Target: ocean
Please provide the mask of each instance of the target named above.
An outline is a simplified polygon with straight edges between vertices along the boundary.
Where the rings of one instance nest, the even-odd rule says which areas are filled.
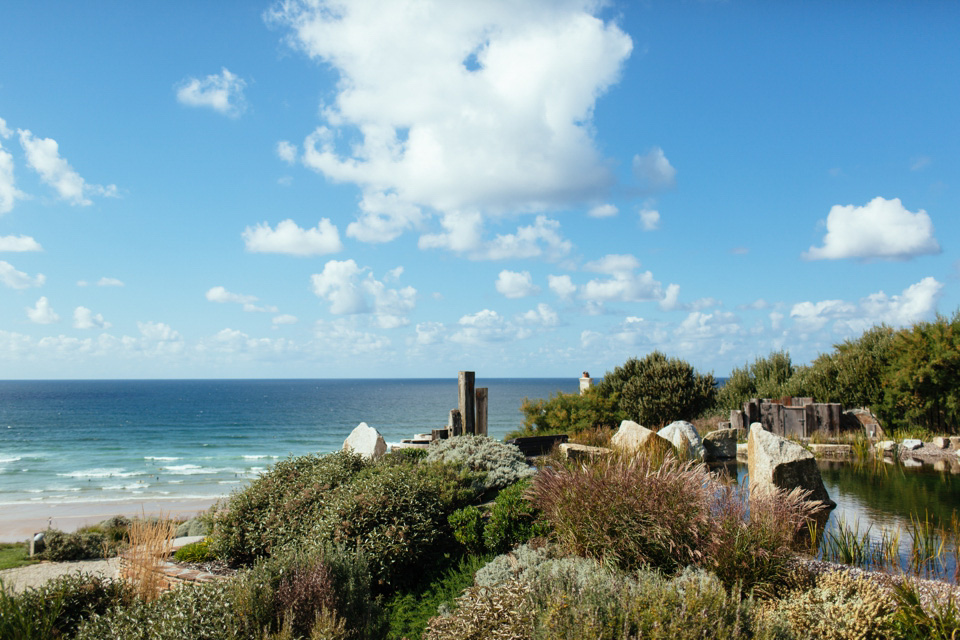
[[[337,451],[351,430],[363,421],[379,430],[389,444],[446,425],[449,410],[457,406],[457,379],[301,380],[0,381],[0,506],[200,499],[214,499],[232,492],[286,456]],[[489,435],[499,439],[522,424],[521,403],[524,398],[545,398],[558,391],[577,392],[577,378],[553,379],[477,379],[477,387],[489,388]]]

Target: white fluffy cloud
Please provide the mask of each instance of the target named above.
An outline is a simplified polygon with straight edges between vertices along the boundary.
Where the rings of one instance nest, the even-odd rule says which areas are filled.
[[[508,322],[494,310],[484,309],[475,313],[462,316],[458,321],[459,329],[450,336],[451,341],[461,344],[479,344],[509,341],[515,339],[521,339],[529,337],[532,333],[529,329],[517,327]]]
[[[43,251],[42,247],[34,238],[23,235],[17,236],[0,236],[0,251],[9,252],[22,252]]]
[[[0,260],[0,280],[5,286],[16,289],[25,289],[31,287],[38,287],[43,285],[46,279],[43,274],[38,274],[34,277],[30,277],[29,275],[14,268],[10,263]]]
[[[318,320],[315,325],[315,337],[320,347],[325,354],[337,354],[346,356],[357,355],[376,354],[380,357],[384,356],[386,350],[390,348],[391,342],[389,338],[375,333],[358,329],[349,319],[340,318],[332,321]]]
[[[285,140],[280,140],[276,146],[276,152],[278,157],[285,162],[292,165],[296,160],[297,154],[297,149],[295,145]]]
[[[658,211],[650,208],[644,207],[638,212],[643,230],[648,231],[652,231],[659,228],[660,219],[660,215]]]
[[[45,296],[41,296],[37,301],[34,307],[26,307],[27,317],[33,322],[39,324],[51,324],[59,321],[60,317],[55,312]]]
[[[671,164],[660,147],[655,147],[644,155],[635,155],[633,161],[633,172],[644,184],[647,188],[654,190],[672,187],[675,185],[676,170]]]
[[[888,259],[901,260],[923,255],[940,253],[940,248],[934,236],[933,226],[929,216],[923,209],[913,213],[906,209],[898,198],[887,200],[878,196],[864,206],[836,205],[831,208],[826,221],[827,232],[824,238],[822,247],[810,247],[803,257],[810,260],[855,258],[862,259]]]
[[[112,277],[105,277],[100,278],[97,282],[97,286],[104,287],[123,287],[124,283],[120,280],[116,278]]]
[[[8,212],[13,209],[16,200],[26,198],[25,194],[16,188],[15,182],[13,156],[8,152],[3,149],[3,145],[0,143],[0,215]],[[8,139],[12,134],[4,119],[0,118],[0,139]]]
[[[536,309],[532,309],[518,316],[519,321],[527,324],[545,327],[551,327],[559,325],[559,316],[550,306],[544,303],[537,304]]]
[[[519,226],[515,233],[497,235],[491,240],[483,241],[482,215],[476,212],[469,213],[455,212],[441,216],[441,224],[446,231],[436,234],[426,234],[421,237],[418,245],[421,249],[434,248],[445,248],[452,251],[465,254],[472,260],[491,260],[524,259],[539,257],[552,261],[557,261],[569,254],[572,249],[572,243],[561,236],[559,222],[539,214],[532,225]]]
[[[618,214],[619,210],[615,205],[609,204],[603,204],[592,207],[588,212],[588,216],[596,218],[603,218],[615,216]]]
[[[862,331],[875,324],[884,323],[895,327],[904,326],[927,319],[934,314],[943,284],[931,277],[927,277],[910,286],[898,295],[888,295],[882,291],[872,294],[855,303],[838,300],[828,300],[816,302],[808,301],[794,304],[789,313],[799,331],[812,332],[821,330],[829,323],[833,322],[835,330],[846,333]]]
[[[408,229],[419,226],[424,218],[420,207],[403,200],[393,193],[367,192],[359,203],[360,213],[357,220],[347,226],[346,232],[348,236],[363,242],[380,243],[392,241]]]
[[[229,117],[238,117],[246,108],[244,93],[246,81],[234,74],[224,67],[220,74],[211,74],[202,79],[191,77],[186,78],[176,86],[176,95],[179,102],[187,106],[202,107],[210,108]]]
[[[87,206],[92,204],[91,195],[113,197],[117,196],[117,187],[113,185],[104,186],[87,183],[59,153],[59,145],[55,140],[48,138],[36,138],[29,130],[19,129],[18,132],[21,145],[26,155],[28,165],[39,174],[42,180],[53,188],[58,193],[59,197],[73,205]]]
[[[316,228],[302,229],[291,219],[280,221],[274,230],[265,222],[253,227],[247,227],[242,235],[247,252],[277,253],[300,256],[320,255],[338,252],[343,248],[337,228],[328,218],[322,218]]]
[[[94,315],[90,309],[82,306],[77,306],[74,311],[74,327],[78,329],[105,329],[110,327],[111,323],[106,321],[100,313]]]
[[[390,289],[382,282],[375,279],[368,269],[359,267],[353,259],[343,261],[332,260],[327,262],[322,273],[311,275],[313,293],[330,304],[330,312],[336,315],[347,315],[367,313],[373,313],[379,326],[386,329],[394,328],[408,324],[407,315],[415,307],[417,290],[409,286],[398,289]]]
[[[533,295],[539,292],[539,288],[533,284],[531,275],[528,271],[518,272],[504,270],[499,273],[496,283],[496,290],[507,298],[521,298]]]
[[[561,299],[568,299],[576,292],[577,288],[569,275],[555,276],[557,275],[548,275],[548,283],[549,289]]]
[[[276,313],[278,309],[274,306],[260,306],[253,303],[258,301],[257,296],[232,293],[222,286],[214,286],[205,293],[206,300],[219,303],[234,303],[241,304],[245,312],[263,312]]]
[[[535,1],[521,5],[505,0],[464,5],[441,0],[384,2],[361,0],[348,3],[320,0],[293,0],[275,5],[272,21],[291,30],[291,43],[311,57],[331,65],[340,75],[337,95],[322,111],[323,124],[305,138],[303,162],[332,181],[355,183],[373,203],[363,212],[353,232],[361,239],[366,218],[382,214],[392,221],[392,229],[405,227],[394,212],[395,204],[373,197],[394,194],[400,202],[449,214],[461,212],[535,211],[551,205],[564,205],[602,195],[614,178],[596,146],[591,126],[595,101],[618,80],[623,63],[632,51],[632,40],[618,26],[592,15],[599,7],[593,0]]]
[[[584,265],[587,270],[609,275],[608,279],[593,279],[581,288],[581,297],[592,302],[605,302],[610,301],[633,302],[662,299],[663,294],[660,282],[655,280],[650,271],[635,273],[641,264],[633,255],[620,255],[612,254]]]
[[[298,322],[298,318],[296,316],[289,314],[282,314],[274,317],[271,321],[273,325],[287,325],[294,324]]]

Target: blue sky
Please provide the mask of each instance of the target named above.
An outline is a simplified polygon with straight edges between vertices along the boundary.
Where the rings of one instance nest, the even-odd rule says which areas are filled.
[[[719,375],[778,348],[802,363],[878,322],[901,326],[960,309],[960,154],[960,5],[954,2],[524,2],[334,2],[290,0],[284,3],[5,3],[0,25],[0,378],[445,377],[467,368],[489,377],[598,375],[629,358],[658,349]]]

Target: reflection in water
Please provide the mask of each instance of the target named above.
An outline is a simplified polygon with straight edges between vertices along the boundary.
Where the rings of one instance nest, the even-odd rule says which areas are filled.
[[[857,464],[820,460],[819,465],[825,487],[837,506],[830,514],[826,527],[826,536],[844,540],[844,545],[853,545],[856,540],[875,548],[866,550],[865,555],[875,557],[884,555],[884,546],[898,548],[901,569],[920,568],[919,573],[939,577],[953,578],[957,567],[957,513],[960,508],[960,463],[954,460],[944,460],[932,465],[925,464],[909,466],[880,461]],[[747,466],[741,463],[736,466],[737,482],[746,483]],[[938,557],[938,562],[929,562],[923,568],[923,558]]]

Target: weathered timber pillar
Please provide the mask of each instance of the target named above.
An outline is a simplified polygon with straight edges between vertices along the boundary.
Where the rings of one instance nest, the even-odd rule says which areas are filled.
[[[488,430],[487,418],[488,416],[488,388],[476,388],[476,435],[488,435]]]
[[[450,411],[449,424],[449,429],[451,437],[455,436],[459,436],[463,434],[463,427],[461,413],[459,409],[454,409]]]
[[[464,435],[472,435],[476,433],[475,392],[475,372],[471,371],[460,371],[458,375],[459,408],[463,422],[463,431]]]

